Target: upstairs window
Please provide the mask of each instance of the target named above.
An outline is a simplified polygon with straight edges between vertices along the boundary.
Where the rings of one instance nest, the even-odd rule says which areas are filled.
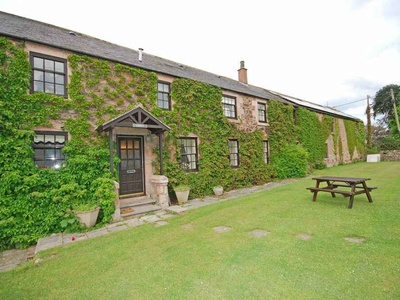
[[[267,165],[268,164],[270,163],[269,152],[269,144],[268,140],[264,140],[266,141],[263,141],[263,147],[264,157],[264,161]]]
[[[258,111],[258,121],[263,123],[267,123],[266,105],[265,103],[257,103]]]
[[[170,84],[169,83],[159,82],[158,83],[158,89],[157,106],[162,109],[166,110],[170,110],[171,108],[170,86]]]
[[[180,144],[180,148],[181,160],[180,165],[181,169],[188,171],[194,171],[198,170],[198,156],[197,139],[195,138],[180,138],[179,140]]]
[[[236,99],[236,98],[228,96],[223,96],[222,99],[222,103],[223,111],[224,115],[228,118],[236,119],[237,118]]]
[[[239,144],[237,140],[230,140],[228,141],[229,151],[229,159],[231,167],[238,167],[239,165]]]
[[[33,149],[35,154],[34,161],[37,167],[42,168],[55,168],[57,169],[61,167],[63,162],[64,162],[65,158],[62,152],[62,148],[64,147],[68,137],[66,132],[46,132],[36,131],[33,144]]]
[[[43,92],[62,96],[67,97],[66,89],[67,79],[67,63],[65,59],[58,58],[40,54],[36,53],[30,53],[30,59],[32,70],[32,75],[31,92]]]

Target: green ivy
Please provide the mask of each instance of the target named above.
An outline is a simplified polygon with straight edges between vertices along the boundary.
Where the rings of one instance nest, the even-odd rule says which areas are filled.
[[[114,208],[114,185],[109,172],[107,144],[107,140],[96,135],[88,118],[91,114],[90,110],[94,102],[88,105],[86,101],[86,93],[82,91],[82,73],[77,72],[72,75],[69,89],[73,96],[70,100],[57,96],[42,93],[26,94],[30,86],[31,68],[23,43],[14,43],[5,38],[0,38],[0,250],[15,246],[24,247],[36,242],[38,238],[56,232],[82,229],[72,211],[73,205],[83,203],[98,204],[102,207],[100,221],[104,223],[110,221]],[[66,166],[60,170],[46,169],[38,169],[34,164],[31,144],[34,136],[33,128],[37,126],[51,126],[50,119],[60,119],[61,114],[67,114],[72,111],[74,115],[66,120],[65,126],[74,138],[67,143],[63,153],[69,157]],[[92,86],[97,83],[96,77],[104,72],[105,63],[99,63],[89,83]]]
[[[5,38],[0,38],[0,249],[16,246],[23,247],[35,242],[38,238],[54,232],[77,230],[81,229],[72,210],[75,204],[101,205],[100,222],[104,223],[110,221],[114,208],[114,185],[109,170],[109,142],[107,136],[96,132],[96,127],[140,104],[171,127],[171,131],[164,133],[164,170],[169,179],[171,188],[179,184],[190,184],[192,198],[211,194],[213,186],[222,185],[226,190],[268,182],[274,175],[281,178],[304,176],[308,164],[318,164],[324,157],[324,146],[332,119],[324,116],[323,121],[319,121],[315,114],[303,109],[294,110],[293,106],[274,101],[268,102],[271,166],[264,162],[263,142],[266,138],[265,129],[254,126],[246,128],[245,119],[231,122],[224,116],[221,106],[222,90],[217,87],[187,79],[175,79],[172,84],[173,111],[163,110],[157,107],[157,74],[129,66],[81,55],[72,55],[68,57],[70,72],[68,89],[69,99],[42,93],[27,94],[30,84],[31,69],[23,43],[13,43]],[[64,167],[58,170],[36,168],[33,162],[33,152],[30,145],[34,134],[33,129],[38,126],[51,126],[51,119],[64,121],[64,128],[72,136],[62,151],[68,158]],[[198,136],[199,168],[198,172],[186,172],[180,169],[178,138],[191,135]],[[362,150],[363,131],[360,124],[346,123],[350,145]],[[229,161],[228,139],[238,139],[240,163],[238,168],[231,168]],[[156,170],[160,163],[153,162]]]
[[[331,133],[332,124],[333,118],[329,116],[324,115],[322,121],[319,120],[318,115],[313,112],[307,110],[303,108],[297,108],[297,119],[299,130],[299,142],[308,153],[308,161],[310,165],[314,167],[323,163],[326,153],[326,146],[325,142]]]

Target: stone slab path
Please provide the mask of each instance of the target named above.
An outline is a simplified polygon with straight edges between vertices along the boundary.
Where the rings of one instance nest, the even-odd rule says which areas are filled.
[[[187,203],[180,206],[172,206],[166,209],[151,215],[147,215],[105,225],[105,227],[84,233],[60,233],[39,239],[37,244],[22,250],[17,249],[7,250],[0,253],[0,272],[11,269],[33,258],[35,254],[45,250],[96,237],[148,223],[152,223],[156,227],[168,225],[168,219],[175,214],[180,214],[193,209],[229,200],[260,191],[268,190],[297,181],[293,179],[289,179],[278,182],[271,182],[263,185],[229,191],[220,196],[211,196],[203,198],[191,199]]]

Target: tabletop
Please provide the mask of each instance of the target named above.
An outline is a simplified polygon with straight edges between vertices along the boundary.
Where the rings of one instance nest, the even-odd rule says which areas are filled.
[[[352,183],[356,183],[365,182],[366,180],[370,180],[370,178],[364,178],[350,177],[346,177],[328,176],[319,176],[321,177],[316,177],[312,178],[313,180],[322,181],[336,181]]]

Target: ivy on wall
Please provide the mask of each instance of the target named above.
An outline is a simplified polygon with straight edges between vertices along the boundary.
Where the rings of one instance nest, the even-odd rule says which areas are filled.
[[[270,167],[264,162],[263,153],[263,142],[264,136],[262,131],[249,132],[241,131],[224,116],[221,105],[222,93],[221,89],[217,87],[187,79],[177,79],[172,82],[171,93],[174,104],[173,110],[164,115],[164,122],[171,127],[171,131],[166,134],[166,146],[168,154],[164,156],[165,172],[172,186],[184,183],[191,185],[191,197],[197,197],[212,194],[212,186],[221,185],[227,190],[239,187],[268,182],[270,178]],[[199,172],[187,172],[180,170],[179,165],[180,154],[177,142],[179,137],[185,137],[191,135],[198,137],[199,147]],[[231,168],[229,161],[228,139],[237,139],[239,144],[240,163],[238,168]]]
[[[108,222],[114,210],[113,199],[113,183],[109,170],[109,142],[107,136],[97,133],[94,128],[140,104],[172,128],[164,135],[164,170],[170,181],[170,188],[183,182],[191,186],[191,198],[211,194],[213,186],[222,185],[226,190],[268,182],[273,176],[282,178],[304,176],[309,163],[314,165],[324,159],[324,145],[332,118],[326,116],[321,123],[315,114],[303,109],[297,109],[295,123],[293,106],[283,104],[276,101],[269,101],[268,106],[271,165],[265,164],[263,142],[266,138],[264,129],[252,124],[251,130],[246,130],[246,123],[250,116],[238,120],[237,124],[228,121],[221,108],[222,90],[217,87],[187,79],[175,79],[172,84],[173,111],[165,111],[157,107],[157,77],[155,73],[115,63],[80,55],[72,55],[68,57],[71,74],[68,87],[69,99],[42,93],[28,94],[31,72],[27,55],[22,44],[13,43],[4,38],[0,39],[0,250],[14,246],[24,247],[36,241],[39,237],[55,232],[79,229],[72,209],[75,202],[91,204],[96,203],[101,206],[101,223]],[[33,154],[31,143],[34,134],[33,128],[37,126],[51,126],[49,119],[64,121],[64,127],[71,137],[62,151],[68,158],[64,168],[57,170],[36,168],[32,160]],[[178,137],[198,136],[199,162],[199,172],[185,172],[179,168],[180,155]],[[359,124],[347,122],[349,145],[362,149],[363,131]],[[240,165],[233,169],[229,163],[228,139],[237,139],[239,144]],[[252,107],[248,102],[245,113],[251,113]]]
[[[314,167],[323,165],[324,159],[326,155],[326,141],[330,134],[331,134],[333,118],[324,114],[322,121],[319,120],[317,114],[313,112],[307,110],[303,108],[297,108],[297,120],[299,131],[299,142],[308,153],[308,162]]]
[[[104,142],[95,143],[91,136],[92,128],[85,123],[87,103],[79,95],[71,101],[62,97],[42,93],[28,94],[30,84],[31,68],[23,43],[14,43],[5,38],[0,38],[0,249],[15,247],[25,247],[36,242],[38,238],[56,232],[82,229],[72,211],[73,205],[100,205],[102,209],[100,219],[102,223],[109,221],[114,210],[113,182],[110,177],[107,151],[102,146]],[[33,151],[31,145],[34,135],[33,128],[37,126],[51,126],[50,119],[59,119],[62,115],[72,111],[82,113],[75,119],[76,113],[66,121],[66,126],[75,138],[66,145],[64,153],[69,157],[65,167],[58,170],[37,168],[33,161]]]
[[[353,121],[349,120],[345,120],[344,123],[346,132],[349,151],[351,158],[353,159],[354,152],[357,148],[358,153],[362,155],[364,154],[365,144],[366,135],[364,127],[362,123],[357,123]]]

